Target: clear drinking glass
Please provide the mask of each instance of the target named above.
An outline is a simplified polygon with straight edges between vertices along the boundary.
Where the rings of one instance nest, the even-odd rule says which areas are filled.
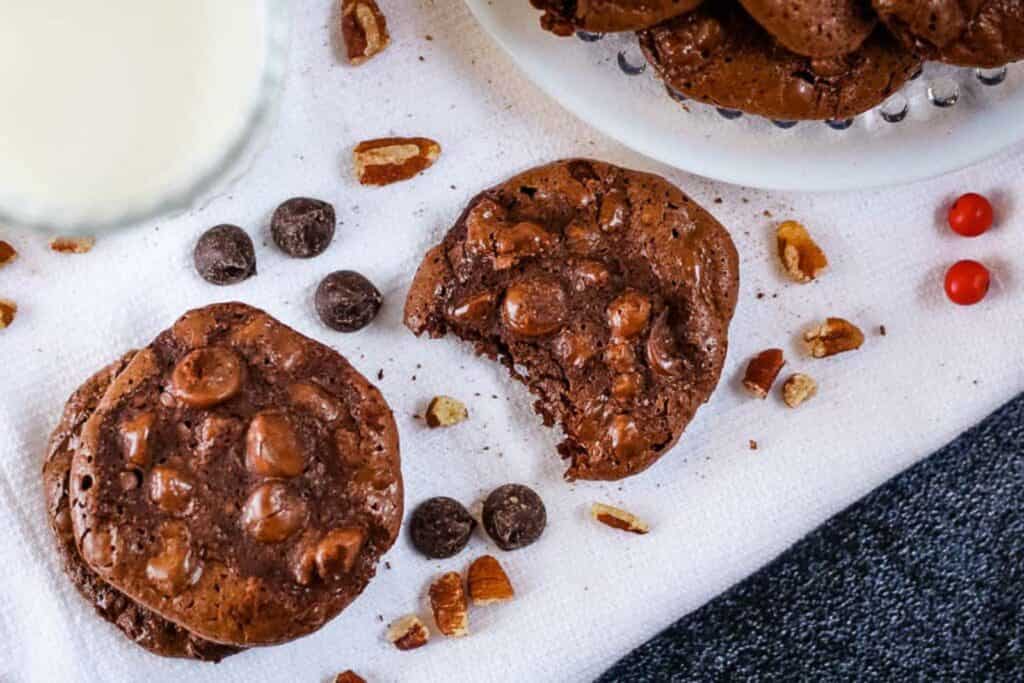
[[[276,118],[287,70],[290,39],[291,18],[287,0],[261,0],[266,6],[264,67],[257,94],[251,104],[245,124],[216,160],[183,187],[160,197],[154,197],[151,205],[130,210],[105,220],[51,219],[36,212],[33,216],[21,215],[8,207],[0,206],[0,226],[29,229],[62,235],[85,234],[94,235],[136,225],[183,212],[221,193],[245,174],[258,153],[265,145]]]

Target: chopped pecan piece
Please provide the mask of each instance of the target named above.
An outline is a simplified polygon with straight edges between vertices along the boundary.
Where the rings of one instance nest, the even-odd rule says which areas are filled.
[[[776,348],[763,351],[749,361],[743,380],[743,385],[756,398],[765,399],[785,363],[783,351]]]
[[[10,300],[0,298],[0,329],[3,329],[9,326],[13,321],[18,309],[16,304]]]
[[[591,515],[597,521],[610,527],[641,535],[648,533],[650,529],[648,524],[631,513],[618,508],[600,503],[593,503],[591,510]]]
[[[17,258],[17,252],[11,244],[0,239],[0,267],[8,265]]]
[[[81,236],[79,237],[54,237],[49,240],[49,245],[52,250],[59,253],[72,254],[84,254],[90,252],[95,243],[95,238],[88,236]]]
[[[457,637],[468,635],[468,605],[466,595],[463,587],[462,576],[456,572],[448,572],[437,578],[430,587],[429,596],[435,620],[439,631],[446,636]]]
[[[382,51],[389,45],[390,41],[386,18],[377,4],[376,0],[342,0],[342,8],[341,27],[348,58],[351,64],[360,65]]]
[[[382,186],[410,179],[434,164],[441,152],[441,146],[436,142],[426,138],[382,138],[362,142],[354,149],[354,161],[356,173],[360,183],[364,185]]]
[[[468,419],[469,415],[466,406],[456,399],[446,396],[436,396],[429,404],[425,414],[427,425],[432,428],[453,426]]]
[[[816,278],[828,265],[828,261],[823,251],[813,240],[804,226],[796,221],[785,221],[777,228],[778,253],[784,269],[791,278],[798,282],[806,283]]]
[[[429,640],[429,631],[417,615],[413,614],[401,618],[390,625],[387,634],[387,638],[398,650],[411,650],[424,646]]]
[[[365,679],[360,676],[351,670],[347,670],[339,674],[336,676],[334,683],[366,683]]]
[[[474,605],[480,606],[498,602],[510,601],[515,595],[510,580],[497,559],[490,555],[484,555],[473,562],[470,566],[468,572],[468,583],[470,596]]]
[[[858,327],[845,319],[830,317],[826,321],[803,335],[812,356],[816,358],[823,358],[860,348],[864,341],[864,335]]]
[[[782,390],[784,403],[791,408],[796,408],[817,394],[817,384],[813,378],[805,374],[797,373],[788,378],[784,384]]]

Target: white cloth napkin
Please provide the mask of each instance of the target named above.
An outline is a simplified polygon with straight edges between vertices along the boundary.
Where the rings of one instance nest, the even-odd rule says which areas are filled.
[[[710,182],[650,163],[578,123],[528,83],[479,30],[459,0],[381,1],[390,15],[394,44],[385,54],[355,70],[339,63],[331,0],[296,4],[291,71],[280,121],[268,149],[231,193],[186,216],[99,239],[88,256],[50,254],[43,236],[1,231],[22,252],[18,262],[0,271],[0,293],[22,307],[14,325],[0,336],[0,681],[327,681],[349,667],[373,681],[495,681],[588,680],[658,630],[755,570],[820,522],[956,435],[1024,387],[1024,310],[1019,303],[1024,280],[1024,149],[933,182],[883,191],[836,195],[768,194]],[[519,552],[501,553],[479,534],[459,557],[437,563],[417,556],[404,533],[362,598],[320,632],[284,646],[252,650],[216,665],[159,659],[139,649],[94,614],[61,573],[45,518],[39,474],[45,443],[67,397],[88,375],[130,348],[144,345],[188,308],[232,298],[254,304],[345,354],[382,388],[393,408],[401,431],[408,508],[431,495],[450,495],[471,505],[495,486],[514,480],[536,487],[548,505],[549,526],[540,542]],[[570,155],[587,155],[668,175],[730,227],[742,255],[742,288],[722,385],[675,449],[643,475],[619,483],[567,485],[554,449],[558,435],[541,426],[525,390],[455,340],[417,340],[400,325],[406,286],[425,249],[442,235],[472,194],[525,167]],[[471,636],[457,640],[434,639],[418,652],[398,653],[384,638],[385,622],[414,610],[426,615],[424,592],[434,574],[464,567],[481,552],[497,553],[516,586],[516,601],[471,611]],[[358,140],[389,134],[433,136],[445,149],[437,166],[413,181],[383,189],[361,189],[350,175],[349,151]],[[301,193],[335,202],[342,224],[330,251],[313,261],[291,260],[267,244],[267,217],[280,201]],[[386,305],[376,324],[354,335],[333,334],[317,321],[310,298],[321,276],[340,267],[361,270],[385,291]],[[190,249],[201,230],[223,221],[244,225],[257,240],[260,275],[238,286],[218,289],[196,277]],[[807,371],[821,382],[820,396],[792,412],[773,396],[763,403],[746,397],[737,384],[749,355],[771,345],[786,348],[790,371]],[[803,286],[787,283],[775,264],[772,230],[777,220],[792,217],[807,223],[833,262],[819,283]],[[847,317],[864,327],[868,341],[860,352],[828,360],[809,360],[799,351],[798,335],[808,324],[829,314]],[[990,264],[996,280],[988,300],[968,310],[945,301],[941,276],[949,263],[970,256]],[[999,225],[975,241],[956,238],[944,226],[944,206],[968,189],[986,193],[995,201]],[[429,431],[411,417],[436,393],[452,394],[468,402],[472,420],[451,430]],[[651,522],[652,533],[640,538],[595,525],[586,514],[593,500],[622,505]]]

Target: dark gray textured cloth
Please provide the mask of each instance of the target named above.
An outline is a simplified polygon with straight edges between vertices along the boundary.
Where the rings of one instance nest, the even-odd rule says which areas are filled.
[[[677,623],[615,665],[600,679],[601,683],[643,681],[1024,681],[1024,399],[1022,395],[933,455],[892,480],[818,528],[763,569]]]

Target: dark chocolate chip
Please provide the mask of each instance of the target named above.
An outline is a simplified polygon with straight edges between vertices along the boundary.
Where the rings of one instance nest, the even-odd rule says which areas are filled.
[[[252,239],[240,228],[233,225],[219,225],[207,231],[199,238],[194,251],[194,265],[201,277],[212,284],[227,285],[238,283],[256,274],[256,261]]]
[[[331,204],[315,199],[298,197],[290,199],[279,206],[272,216],[271,231],[274,242],[283,251],[291,256],[301,258],[311,258],[324,252],[331,242],[335,233],[336,216],[334,208]]]
[[[464,506],[456,500],[446,497],[434,497],[419,505],[412,515],[410,526],[413,545],[422,553],[428,557],[438,559],[452,557],[463,549],[468,542],[476,523]]]
[[[528,487],[517,484],[507,484],[496,489],[486,498],[483,510],[483,524],[487,532],[500,548],[507,551],[525,547],[539,539],[546,525],[546,510],[543,502],[537,493]]]
[[[315,297],[315,305],[320,318],[329,327],[340,332],[355,332],[365,327],[377,316],[382,304],[382,296],[379,290],[362,275],[353,271],[337,271],[324,278],[317,290]]]

